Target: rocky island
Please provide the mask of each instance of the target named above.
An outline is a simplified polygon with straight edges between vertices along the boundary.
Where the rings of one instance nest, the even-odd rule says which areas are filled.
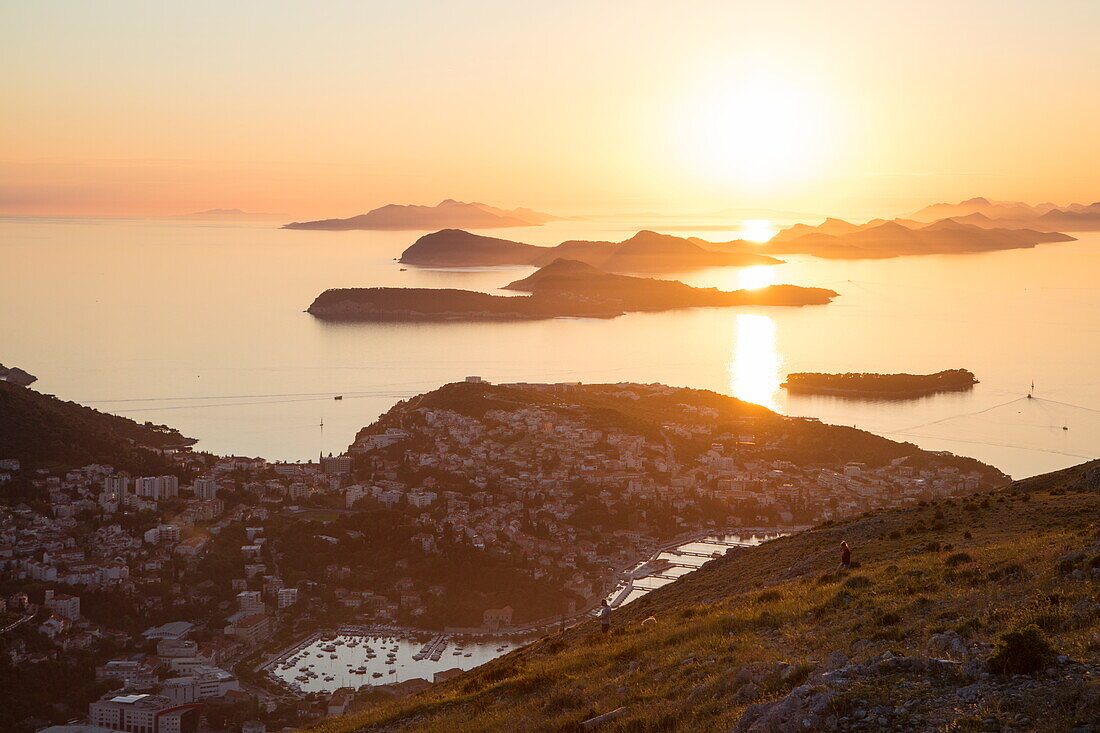
[[[776,285],[750,290],[722,291],[715,288],[696,288],[680,282],[607,273],[582,262],[558,259],[527,277],[509,284],[506,289],[528,292],[527,296],[504,296],[454,289],[394,288],[389,287],[330,289],[318,296],[306,312],[326,320],[517,320],[563,317],[586,317],[609,318],[633,311],[650,311],[692,307],[721,307],[755,305],[797,306],[829,303],[838,293],[829,289],[784,285]]]
[[[748,266],[781,264],[782,260],[747,250],[751,246],[740,240],[723,243],[712,243],[694,238],[683,238],[644,230],[621,242],[570,240],[551,248],[479,235],[457,229],[446,229],[421,237],[401,254],[400,263],[436,267],[465,267],[515,265],[544,266],[562,257],[586,263],[609,272],[639,272],[684,269],[715,266]]]
[[[942,392],[970,390],[978,381],[973,373],[965,369],[950,369],[927,375],[859,373],[827,374],[823,373],[791,373],[781,386],[791,391],[863,398],[881,398],[904,399]]]

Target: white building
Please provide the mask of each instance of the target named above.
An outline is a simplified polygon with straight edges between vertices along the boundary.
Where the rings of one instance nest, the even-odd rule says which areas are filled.
[[[239,682],[234,675],[221,669],[207,666],[197,666],[187,676],[165,679],[161,694],[180,704],[191,703],[207,699],[221,697],[231,690],[240,690]]]
[[[167,696],[144,694],[119,695],[110,693],[99,700],[89,705],[89,719],[92,724],[130,733],[181,733],[197,730],[202,705],[180,704]]]
[[[179,483],[177,476],[164,475],[155,477],[140,477],[135,480],[135,489],[134,493],[138,496],[158,501],[179,496]]]
[[[345,507],[350,508],[360,499],[370,494],[369,493],[368,489],[360,485],[352,485],[347,488],[345,492]]]
[[[72,621],[80,620],[80,601],[79,597],[69,595],[61,593],[56,593],[52,590],[47,590],[45,593],[44,605],[54,611],[61,616]]]
[[[428,506],[436,500],[437,496],[435,492],[419,490],[407,494],[407,500],[410,505],[417,508],[422,508]]]
[[[131,481],[129,476],[123,475],[114,475],[104,478],[103,483],[104,492],[110,494],[120,497],[124,496],[129,493]]]
[[[277,602],[279,610],[285,608],[297,602],[298,598],[298,588],[281,588],[276,593]]]
[[[181,529],[179,525],[171,524],[162,524],[157,527],[160,542],[179,542],[181,535]]]
[[[243,613],[250,614],[265,613],[265,608],[260,591],[243,591],[237,594],[237,601],[239,610]]]
[[[192,488],[195,497],[201,499],[215,499],[219,487],[214,479],[206,479],[200,478],[194,480]]]

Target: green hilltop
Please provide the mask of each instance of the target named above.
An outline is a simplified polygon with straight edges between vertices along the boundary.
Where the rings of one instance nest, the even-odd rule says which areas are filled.
[[[64,468],[100,463],[135,472],[165,470],[172,465],[159,454],[162,450],[192,446],[196,441],[167,426],[139,423],[124,417],[108,414],[23,387],[0,381],[0,459],[17,459],[26,467],[46,466]]]
[[[668,731],[913,730],[1090,731],[1100,715],[1100,460],[981,494],[874,512],[733,552],[613,613],[612,633],[602,636],[593,620],[545,637],[474,670],[403,699],[373,698],[362,711],[309,728],[316,733],[364,731]],[[856,563],[850,570],[838,568],[839,541],[849,541]]]

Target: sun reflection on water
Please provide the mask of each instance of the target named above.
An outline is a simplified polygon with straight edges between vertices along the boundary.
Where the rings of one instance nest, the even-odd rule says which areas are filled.
[[[778,410],[776,398],[780,388],[780,357],[776,350],[776,326],[774,320],[768,316],[755,314],[740,314],[736,316],[734,347],[730,367],[730,382],[732,395],[739,399],[761,405],[773,410]]]
[[[744,267],[737,271],[737,289],[757,289],[772,285],[776,282],[775,265],[760,265],[758,266]]]

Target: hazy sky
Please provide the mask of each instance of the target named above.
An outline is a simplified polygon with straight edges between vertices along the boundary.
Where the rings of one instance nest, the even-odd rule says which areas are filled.
[[[169,214],[221,207],[309,216],[348,216],[387,202],[430,203],[449,197],[559,212],[694,211],[758,205],[837,214],[899,213],[930,201],[976,196],[1062,202],[1100,200],[1100,1],[1084,0],[780,2],[597,0],[310,2],[0,0],[0,212]]]

